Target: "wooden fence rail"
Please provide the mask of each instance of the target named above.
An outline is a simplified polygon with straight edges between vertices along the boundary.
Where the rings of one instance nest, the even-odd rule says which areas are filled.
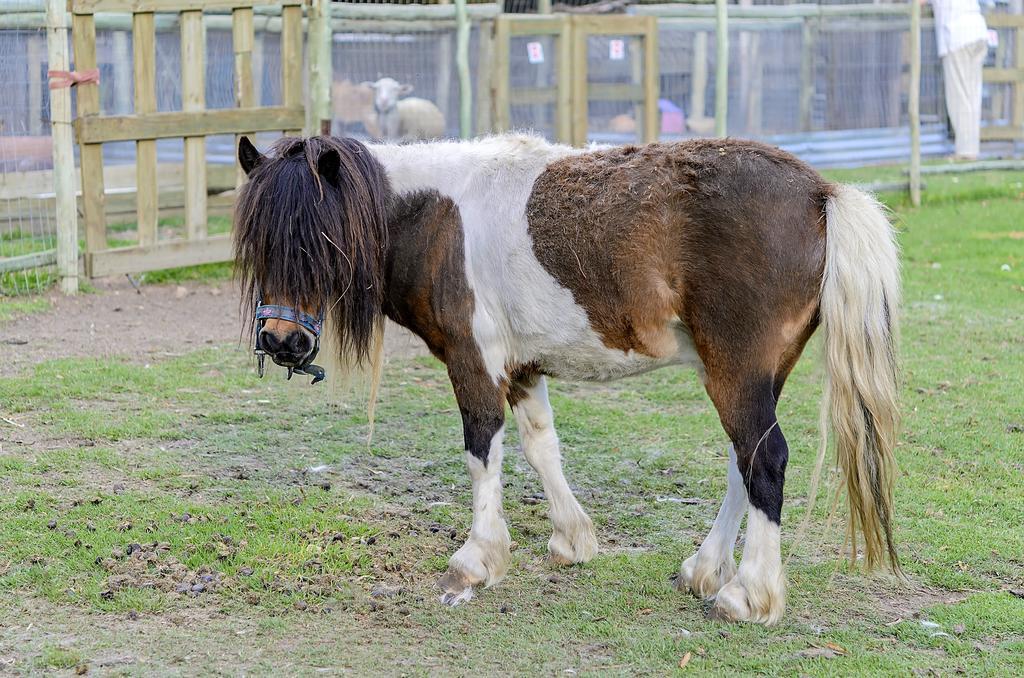
[[[260,108],[254,107],[252,47],[254,39],[253,8],[266,2],[242,0],[68,0],[73,23],[73,45],[77,70],[96,68],[96,12],[130,12],[132,16],[134,83],[134,112],[130,115],[100,115],[99,84],[81,84],[78,89],[78,115],[74,128],[81,151],[82,210],[85,224],[85,271],[92,277],[225,260],[230,257],[230,237],[207,235],[208,191],[206,136],[277,130],[298,135],[303,127],[304,109],[302,99],[302,0],[284,0],[281,8],[282,106]],[[136,142],[136,218],[138,226],[137,246],[108,249],[102,148],[104,143],[131,140]],[[203,10],[230,10],[235,62],[236,109],[207,110],[205,99],[206,48]],[[184,138],[183,188],[186,239],[161,242],[157,228],[159,212],[156,142],[157,138]],[[155,13],[177,13],[181,39],[182,111],[156,112]]]

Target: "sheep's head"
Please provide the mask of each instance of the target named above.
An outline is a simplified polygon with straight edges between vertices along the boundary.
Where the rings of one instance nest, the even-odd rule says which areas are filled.
[[[396,106],[400,97],[407,95],[413,91],[413,86],[408,84],[403,84],[389,77],[379,79],[375,82],[364,82],[363,84],[372,88],[375,94],[374,99],[374,105],[376,110],[381,113],[387,112]]]

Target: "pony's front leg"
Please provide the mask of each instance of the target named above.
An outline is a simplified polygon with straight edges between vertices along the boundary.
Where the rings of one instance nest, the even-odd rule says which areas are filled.
[[[502,489],[501,474],[503,454],[504,414],[503,392],[487,375],[478,373],[469,377],[458,370],[449,368],[463,420],[467,463],[473,487],[473,518],[469,537],[464,545],[450,558],[447,573],[438,581],[442,591],[441,602],[451,606],[470,601],[474,587],[480,585],[487,587],[499,582],[505,575],[510,558],[510,538],[502,513]]]

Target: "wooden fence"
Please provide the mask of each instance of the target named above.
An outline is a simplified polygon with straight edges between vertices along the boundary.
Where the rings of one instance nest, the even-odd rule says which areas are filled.
[[[495,58],[493,62],[493,124],[495,131],[508,131],[511,127],[511,106],[526,104],[555,105],[555,137],[564,143],[583,145],[587,142],[589,101],[623,101],[635,103],[637,111],[636,119],[640,121],[640,141],[656,141],[660,132],[658,102],[657,19],[652,16],[561,15],[502,15],[495,22]],[[555,43],[555,87],[511,88],[511,38],[524,36],[553,36]],[[632,84],[600,84],[588,82],[588,39],[595,35],[638,38],[641,46],[631,60],[633,67]]]
[[[300,0],[284,0],[282,10],[282,106],[255,107],[252,66],[253,7],[270,3],[250,0],[69,0],[76,70],[83,71],[97,67],[95,12],[129,12],[132,16],[134,83],[134,113],[130,115],[100,115],[99,84],[81,84],[78,89],[75,135],[80,146],[82,199],[85,239],[85,272],[91,277],[227,260],[231,255],[230,235],[207,235],[208,187],[205,137],[212,135],[280,131],[299,134],[304,122],[302,56],[302,9]],[[102,147],[104,142],[136,141],[136,214],[138,243],[133,247],[108,248]],[[206,110],[205,106],[205,33],[203,27],[203,9],[230,10],[235,67],[235,109]],[[158,213],[156,139],[184,137],[184,161],[183,168],[185,239],[160,241],[157,230]],[[155,12],[180,14],[182,111],[156,112],[155,43]]]
[[[1024,140],[1024,15],[988,14],[985,19],[990,29],[1012,29],[1014,33],[1012,43],[1014,50],[1012,67],[1006,68],[1001,67],[985,68],[983,72],[984,82],[1012,85],[1012,94],[1010,120],[1010,125],[992,125],[982,128],[981,135],[982,140],[1007,140],[1020,141]]]

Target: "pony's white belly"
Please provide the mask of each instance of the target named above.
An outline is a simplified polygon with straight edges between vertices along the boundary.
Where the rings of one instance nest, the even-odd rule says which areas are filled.
[[[673,331],[677,341],[678,350],[673,354],[665,357],[654,357],[633,351],[623,351],[605,346],[591,329],[588,336],[580,337],[579,341],[571,345],[551,346],[539,352],[535,360],[543,373],[556,377],[574,380],[597,381],[606,381],[638,374],[669,365],[689,365],[700,368],[701,364],[689,335],[680,329]]]

